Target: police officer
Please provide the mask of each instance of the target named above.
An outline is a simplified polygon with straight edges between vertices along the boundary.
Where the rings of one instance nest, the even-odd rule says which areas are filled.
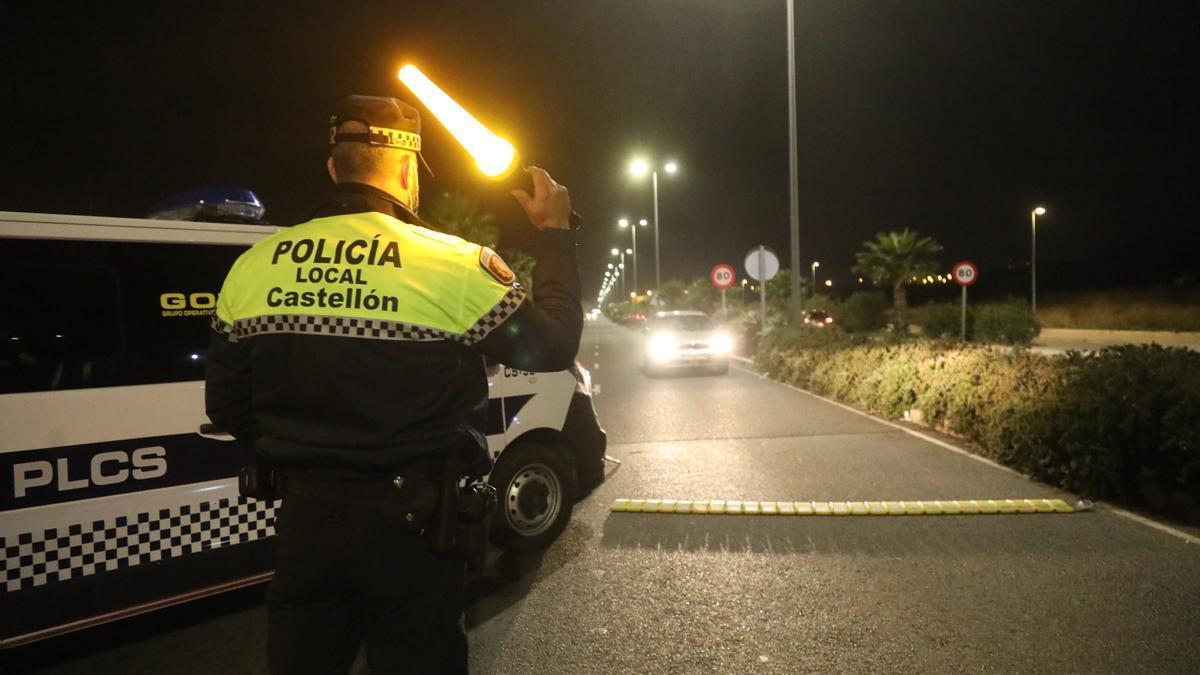
[[[328,171],[336,187],[306,221],[257,243],[233,264],[219,296],[208,363],[206,402],[211,421],[241,439],[252,439],[256,454],[278,469],[283,501],[275,524],[279,540],[277,567],[268,595],[268,660],[272,673],[345,673],[363,642],[373,672],[466,672],[467,646],[463,622],[463,562],[453,554],[435,551],[430,534],[441,516],[428,497],[447,461],[454,461],[454,476],[481,476],[491,468],[482,431],[488,404],[484,356],[517,368],[541,372],[572,367],[583,322],[569,193],[540,168],[530,167],[534,193],[512,192],[540,234],[532,298],[501,258],[489,249],[427,228],[417,216],[420,121],[416,109],[394,98],[350,96],[331,119]]]

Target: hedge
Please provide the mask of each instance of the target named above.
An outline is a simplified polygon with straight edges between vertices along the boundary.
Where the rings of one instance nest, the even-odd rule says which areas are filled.
[[[822,335],[809,339],[801,331],[779,335],[759,347],[757,364],[777,379],[890,418],[913,418],[977,444],[981,453],[1024,473],[1083,496],[1135,504],[1194,523],[1200,523],[1200,354],[1186,349],[1128,345],[1061,357],[1046,357],[1025,351],[958,344],[950,341],[900,340],[878,343]]]

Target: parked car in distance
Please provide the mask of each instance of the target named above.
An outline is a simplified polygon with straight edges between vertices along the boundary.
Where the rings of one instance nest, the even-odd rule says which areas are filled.
[[[831,327],[834,323],[834,317],[827,312],[822,310],[810,310],[805,312],[803,319],[803,323],[809,326],[818,328]]]

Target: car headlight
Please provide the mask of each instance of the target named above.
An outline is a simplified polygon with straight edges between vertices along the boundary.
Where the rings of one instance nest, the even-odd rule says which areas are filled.
[[[661,333],[651,336],[648,347],[649,356],[653,359],[658,360],[668,359],[676,355],[677,349],[677,344],[674,336],[668,333]]]
[[[710,348],[714,353],[723,354],[729,353],[732,349],[732,338],[728,334],[722,333],[714,334],[710,342]]]

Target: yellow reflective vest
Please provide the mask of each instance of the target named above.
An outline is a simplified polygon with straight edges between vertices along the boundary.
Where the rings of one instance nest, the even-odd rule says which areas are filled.
[[[491,249],[372,211],[317,218],[280,232],[256,244],[237,260],[224,282],[217,303],[213,327],[235,339],[270,333],[306,333],[377,339],[413,341],[451,340],[470,345],[480,340],[517,309],[526,294],[509,269]]]

